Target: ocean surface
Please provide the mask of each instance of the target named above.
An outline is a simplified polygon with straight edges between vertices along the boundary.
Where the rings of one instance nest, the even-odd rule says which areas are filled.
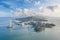
[[[32,29],[30,25],[22,26],[14,24],[13,28],[8,28],[9,22],[9,20],[12,18],[6,17],[0,17],[0,40],[60,40],[60,19],[53,18],[55,19],[51,18],[47,20],[50,20],[48,21],[55,24],[57,26],[55,26],[51,28],[44,28],[44,31],[43,29],[39,32],[35,32],[33,29],[33,27]]]

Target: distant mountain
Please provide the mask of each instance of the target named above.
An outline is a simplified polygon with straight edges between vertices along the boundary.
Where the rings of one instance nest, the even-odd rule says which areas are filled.
[[[48,20],[44,18],[46,17],[38,16],[29,16],[29,17],[17,18],[16,19],[16,20],[24,22],[27,21],[32,21],[30,20],[37,21],[46,21]]]

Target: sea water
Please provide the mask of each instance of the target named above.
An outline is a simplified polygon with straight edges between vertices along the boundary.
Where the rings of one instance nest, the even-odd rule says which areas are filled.
[[[49,19],[49,22],[51,22],[55,24],[56,26],[52,28],[44,28],[46,29],[40,32],[36,32],[32,29],[34,28],[30,28],[32,27],[28,25],[26,26],[22,26],[14,24],[13,28],[8,28],[9,22],[9,20],[12,18],[6,17],[0,17],[0,40],[60,40],[60,19]]]

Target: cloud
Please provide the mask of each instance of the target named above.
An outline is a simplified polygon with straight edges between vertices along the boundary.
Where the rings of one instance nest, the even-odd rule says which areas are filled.
[[[13,9],[16,8],[17,5],[16,5],[13,3],[9,1],[3,1],[4,4],[9,5],[9,7]]]
[[[33,16],[35,15],[34,12],[35,11],[30,9],[24,8],[25,9],[17,8],[16,7],[16,11],[13,11],[12,14],[13,16],[18,17],[22,17]]]
[[[26,16],[33,16],[38,15],[42,16],[40,15],[44,16],[55,17],[60,17],[60,5],[53,5],[51,6],[44,7],[42,6],[38,8],[40,9],[28,9],[26,8],[22,9],[24,10],[20,9],[15,12],[15,15],[21,17],[21,15]]]
[[[56,17],[60,17],[60,5],[54,5],[52,6],[43,7],[40,9],[44,12],[42,14],[45,16]]]
[[[22,0],[24,1],[18,0],[14,0],[16,1],[4,1],[2,2],[6,4],[11,6],[9,7],[12,8],[11,10],[14,9],[14,12],[13,10],[12,15],[17,17],[28,16],[40,15],[45,16],[56,17],[60,17],[60,0],[33,0],[35,1],[31,0]],[[0,6],[0,8],[2,7],[4,6]],[[2,8],[5,10],[7,9]],[[16,3],[15,4],[15,2],[16,2]],[[17,8],[17,9],[16,10],[16,8]],[[22,10],[22,8],[23,8],[23,9]],[[11,14],[11,13],[10,12],[10,14]],[[6,13],[6,15],[7,15],[7,14]],[[10,10],[9,10],[9,11],[10,11]]]
[[[25,7],[24,12],[24,14],[27,16],[34,16],[35,14],[34,15],[34,10],[32,9],[26,9]]]
[[[12,16],[15,17],[22,17],[24,15],[22,15],[23,13],[22,9],[18,8],[16,8],[16,10],[12,12]]]
[[[54,6],[50,6],[46,7],[53,11],[59,11],[60,9],[60,5],[52,5]]]
[[[38,1],[36,2],[35,0],[35,5],[37,6],[41,6],[41,5],[40,1]]]

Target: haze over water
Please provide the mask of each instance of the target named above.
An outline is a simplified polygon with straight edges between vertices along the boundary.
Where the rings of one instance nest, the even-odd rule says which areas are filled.
[[[32,29],[34,28],[30,28],[32,27],[28,25],[23,27],[19,25],[14,25],[14,27],[12,28],[7,28],[9,24],[8,25],[9,21],[10,18],[6,17],[8,18],[2,17],[4,18],[0,18],[0,40],[60,40],[60,24],[59,26],[60,20],[59,22],[60,19],[55,19],[57,18],[53,19],[53,18],[48,19],[50,23],[51,22],[55,24],[57,25],[51,28],[44,28],[46,29],[39,32],[36,32]]]

